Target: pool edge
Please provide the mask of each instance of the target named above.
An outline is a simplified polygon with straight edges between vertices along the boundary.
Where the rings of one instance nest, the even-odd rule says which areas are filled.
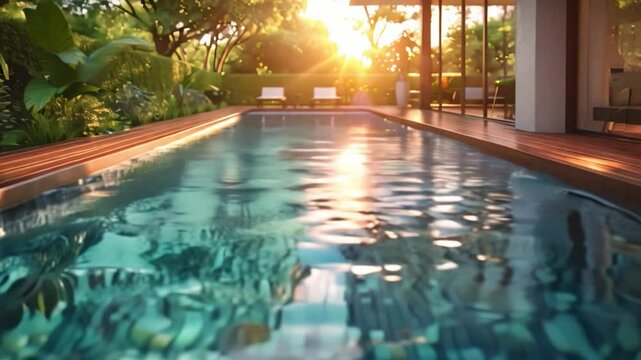
[[[307,112],[316,112],[369,113],[413,128],[438,134],[472,146],[485,153],[514,163],[520,166],[553,176],[579,189],[588,191],[641,214],[641,186],[630,181],[626,181],[585,167],[581,167],[501,144],[478,138],[452,130],[414,120],[373,107],[359,106],[316,108],[268,108],[249,106],[232,106],[227,108],[227,113],[219,116],[217,111],[172,120],[176,123],[188,120],[195,116],[214,116],[208,120],[194,124],[178,131],[116,152],[97,157],[59,169],[52,170],[40,175],[0,188],[0,210],[8,209],[33,199],[45,192],[68,184],[126,160],[140,155],[162,146],[177,142],[203,129],[232,118],[239,118],[246,114],[254,112],[294,113]],[[11,152],[12,157],[20,153]]]

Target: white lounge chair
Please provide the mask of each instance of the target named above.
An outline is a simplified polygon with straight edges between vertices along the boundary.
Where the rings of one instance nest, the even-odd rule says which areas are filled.
[[[312,108],[318,103],[325,102],[333,102],[337,107],[340,103],[341,97],[337,96],[336,87],[315,87],[313,91],[313,97],[311,103]]]
[[[279,103],[285,108],[287,99],[285,95],[285,91],[283,87],[263,87],[261,92],[261,96],[257,97],[258,106],[263,106],[266,102],[270,102]]]

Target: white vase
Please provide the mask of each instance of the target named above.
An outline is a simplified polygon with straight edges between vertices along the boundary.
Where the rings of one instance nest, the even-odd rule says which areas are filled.
[[[402,109],[406,108],[409,102],[409,94],[410,86],[409,81],[402,79],[396,82],[396,98],[397,106]]]

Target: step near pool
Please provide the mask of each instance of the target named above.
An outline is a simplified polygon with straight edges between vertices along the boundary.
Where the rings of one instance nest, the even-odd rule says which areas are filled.
[[[162,148],[45,194],[25,204],[0,211],[0,359],[577,359],[641,359],[641,223],[639,215],[548,176],[515,165],[448,138],[410,128],[366,113],[249,113],[235,127],[189,142]]]

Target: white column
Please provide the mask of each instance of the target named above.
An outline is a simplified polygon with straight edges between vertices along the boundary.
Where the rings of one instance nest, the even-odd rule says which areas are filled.
[[[516,87],[516,127],[520,130],[535,132],[551,132],[560,133],[565,132],[566,108],[566,21],[567,6],[566,0],[517,0]]]
[[[609,107],[610,67],[622,67],[618,64],[614,65],[609,63],[608,55],[612,48],[608,50],[609,30],[608,25],[609,0],[581,0],[580,7],[580,18],[579,65],[578,110],[578,127],[583,130],[601,131],[604,123],[593,120],[593,107]]]

